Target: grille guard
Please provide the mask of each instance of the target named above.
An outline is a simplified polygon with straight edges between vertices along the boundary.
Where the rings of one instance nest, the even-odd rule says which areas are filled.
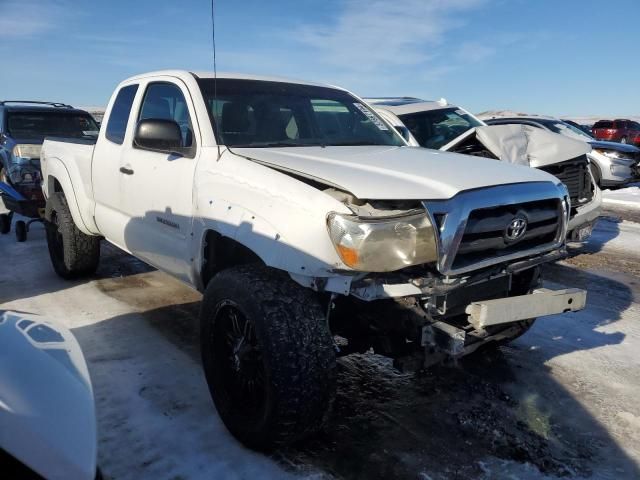
[[[556,184],[549,182],[529,182],[520,184],[513,184],[463,192],[446,201],[425,201],[423,204],[433,224],[437,227],[436,244],[438,260],[437,270],[444,275],[453,276],[493,265],[544,253],[562,247],[565,242],[571,206],[567,188],[562,184]],[[487,258],[461,268],[454,268],[454,262],[460,243],[465,231],[469,214],[474,210],[543,200],[556,199],[558,203],[560,226],[553,242],[505,255]],[[442,218],[441,223],[436,220]]]

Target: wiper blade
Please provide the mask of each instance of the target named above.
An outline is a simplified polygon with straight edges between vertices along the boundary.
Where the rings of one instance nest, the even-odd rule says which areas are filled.
[[[235,148],[257,148],[290,147],[319,146],[317,145],[292,143],[290,142],[267,142],[263,143],[240,144],[230,145],[230,147]]]
[[[385,144],[377,143],[373,143],[369,141],[354,141],[352,142],[348,142],[330,143],[326,145],[329,146],[378,146],[383,145]]]

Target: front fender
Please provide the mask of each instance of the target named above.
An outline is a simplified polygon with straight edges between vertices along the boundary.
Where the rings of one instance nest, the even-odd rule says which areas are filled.
[[[336,276],[336,270],[350,270],[341,261],[329,237],[326,224],[326,217],[329,212],[352,213],[345,205],[320,190],[283,173],[236,156],[228,155],[215,164],[215,168],[208,168],[197,175],[193,228],[195,269],[201,269],[203,250],[202,245],[208,230],[212,230],[232,239],[250,249],[267,265],[294,275],[315,278]]]

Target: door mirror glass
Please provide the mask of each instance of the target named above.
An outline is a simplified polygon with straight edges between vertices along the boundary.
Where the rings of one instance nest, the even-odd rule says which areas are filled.
[[[410,133],[409,129],[405,126],[395,126],[396,131],[407,141],[410,141]]]
[[[183,154],[184,150],[182,142],[182,134],[178,123],[172,120],[150,118],[139,121],[137,125],[134,140],[135,146],[146,149],[162,152]]]

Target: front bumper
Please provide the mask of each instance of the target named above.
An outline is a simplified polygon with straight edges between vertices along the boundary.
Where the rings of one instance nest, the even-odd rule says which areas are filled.
[[[579,311],[585,308],[587,291],[579,289],[566,289],[560,290],[538,289],[531,294],[477,302],[471,303],[466,309],[469,323],[478,329],[483,329],[488,326],[501,325],[529,319],[569,312]]]
[[[633,181],[637,174],[637,160],[630,158],[612,158],[596,151],[592,151],[589,155],[590,161],[597,166],[601,176],[601,185],[607,187],[620,186]]]

